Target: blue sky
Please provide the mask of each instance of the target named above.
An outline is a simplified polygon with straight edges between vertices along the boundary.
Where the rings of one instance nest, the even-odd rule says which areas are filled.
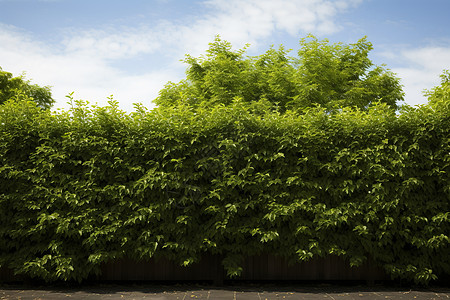
[[[353,43],[366,35],[375,47],[370,56],[376,65],[385,64],[400,77],[406,94],[406,103],[413,105],[427,103],[421,92],[440,83],[439,76],[444,69],[450,69],[450,0],[205,0],[198,1],[162,0],[0,0],[0,67],[16,75],[26,72],[26,76],[34,83],[51,86],[56,103],[54,108],[68,108],[66,95],[74,90],[74,97],[104,106],[112,93],[122,109],[132,112],[134,103],[140,102],[149,108],[153,107],[152,100],[157,97],[159,90],[169,81],[176,82],[184,77],[185,65],[180,61],[187,53],[197,56],[201,55],[217,34],[229,41],[238,49],[250,42],[249,55],[257,55],[264,52],[272,45],[282,44],[297,51],[299,39],[310,33],[333,42]]]

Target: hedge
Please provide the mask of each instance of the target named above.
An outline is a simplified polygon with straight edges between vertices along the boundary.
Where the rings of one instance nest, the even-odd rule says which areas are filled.
[[[162,256],[187,267],[206,254],[219,254],[229,276],[239,276],[243,258],[267,252],[296,262],[329,255],[341,255],[352,266],[360,265],[370,258],[393,277],[426,284],[440,276],[450,274],[449,236],[450,230],[450,105],[448,101],[405,109],[397,114],[384,105],[378,105],[365,112],[345,108],[337,113],[329,113],[319,108],[281,114],[238,102],[208,110],[192,110],[186,107],[147,110],[139,105],[133,113],[123,113],[113,100],[108,107],[93,108],[79,101],[71,110],[54,112],[42,110],[31,102],[10,101],[0,106],[0,264],[16,272],[49,281],[62,280],[83,280],[99,272],[102,263],[125,257],[138,260]]]

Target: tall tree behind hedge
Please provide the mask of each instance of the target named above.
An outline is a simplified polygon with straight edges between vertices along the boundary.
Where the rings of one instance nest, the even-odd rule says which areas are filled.
[[[49,109],[53,105],[55,101],[52,97],[51,90],[49,86],[42,87],[36,84],[31,84],[30,81],[25,79],[24,76],[13,77],[12,73],[4,71],[0,68],[0,104],[1,104],[10,99],[16,98],[17,99],[30,99],[37,103],[40,108]]]
[[[217,104],[229,105],[236,97],[246,102],[267,101],[283,110],[321,105],[329,110],[347,106],[356,107],[365,110],[376,102],[385,103],[398,110],[398,101],[403,100],[403,92],[398,78],[393,73],[381,66],[374,66],[368,55],[373,48],[371,43],[364,37],[356,43],[347,45],[341,43],[330,44],[328,40],[319,40],[311,35],[300,41],[300,49],[297,57],[288,56],[290,51],[281,46],[277,49],[271,48],[260,56],[245,56],[246,48],[235,51],[230,43],[217,37],[203,56],[197,58],[187,55],[184,62],[188,64],[186,79],[177,83],[169,82],[161,91],[155,102],[159,106],[164,107],[182,104],[198,107],[213,106]]]
[[[425,90],[424,95],[429,98],[428,99],[429,103],[434,104],[439,102],[440,100],[445,101],[450,101],[450,71],[445,69],[442,75],[440,75],[441,80],[441,84],[429,90]]]

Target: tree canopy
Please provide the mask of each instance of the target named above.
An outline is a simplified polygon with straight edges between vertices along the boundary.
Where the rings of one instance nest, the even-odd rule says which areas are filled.
[[[439,101],[439,100],[450,101],[450,71],[445,69],[442,75],[440,75],[441,80],[441,84],[429,90],[425,90],[424,95],[428,97],[429,104],[430,103],[435,103]]]
[[[2,70],[0,66],[0,104],[1,104],[8,100],[13,98],[21,100],[26,99],[30,99],[36,102],[38,106],[45,109],[49,109],[55,102],[51,94],[51,90],[49,86],[42,87],[36,84],[31,84],[30,81],[25,79],[24,76],[13,77],[12,73],[7,72]]]
[[[373,48],[371,43],[365,37],[353,44],[331,43],[327,39],[320,40],[310,35],[300,40],[300,47],[295,58],[289,55],[290,51],[281,46],[277,49],[272,47],[260,56],[245,56],[247,46],[239,50],[233,50],[231,44],[217,36],[204,55],[197,58],[187,55],[183,61],[189,65],[186,72],[186,78],[177,83],[170,82],[161,90],[155,103],[162,107],[178,105],[188,105],[194,107],[207,107],[219,104],[226,105],[238,99],[245,102],[268,101],[282,111],[289,109],[297,109],[319,105],[331,110],[347,106],[357,107],[363,110],[378,102],[387,103],[392,109],[398,109],[398,102],[403,100],[403,92],[399,79],[390,71],[383,66],[375,66],[367,55]]]

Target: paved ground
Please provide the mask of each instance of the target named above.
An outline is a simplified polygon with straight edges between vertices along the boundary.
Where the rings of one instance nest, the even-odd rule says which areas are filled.
[[[450,299],[450,288],[443,287],[423,289],[413,288],[414,289],[377,286],[372,287],[362,286],[312,285],[296,285],[288,286],[264,285],[226,286],[219,289],[211,286],[185,285],[168,285],[164,286],[150,285],[103,285],[77,287],[56,287],[36,286],[30,287],[10,285],[0,285],[0,299],[42,300],[63,299],[119,299],[126,300],[137,299],[160,300],[183,300],[206,299],[221,300],[252,299],[261,300],[284,299],[328,299],[332,300],[369,299]]]

